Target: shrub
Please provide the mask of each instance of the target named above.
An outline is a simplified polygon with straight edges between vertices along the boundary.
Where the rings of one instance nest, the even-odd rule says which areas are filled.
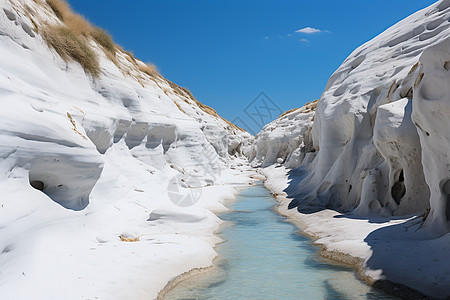
[[[76,34],[68,28],[64,26],[48,26],[43,32],[43,36],[47,43],[66,61],[72,59],[77,62],[83,67],[85,71],[91,73],[94,77],[98,77],[100,73],[100,67],[98,59],[95,53],[89,48],[88,41],[82,36]]]

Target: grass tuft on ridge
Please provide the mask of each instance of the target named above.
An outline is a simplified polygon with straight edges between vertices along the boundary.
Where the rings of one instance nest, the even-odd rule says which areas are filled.
[[[100,67],[97,55],[89,48],[87,40],[82,36],[78,35],[68,28],[64,26],[48,26],[43,31],[43,36],[46,42],[66,61],[72,59],[78,62],[84,69],[95,77],[100,76]]]
[[[55,49],[58,54],[66,61],[73,60],[79,63],[83,67],[85,71],[90,73],[96,78],[100,75],[100,67],[98,58],[96,54],[91,48],[89,44],[90,39],[93,39],[104,51],[107,56],[113,61],[116,53],[116,48],[112,38],[106,31],[98,27],[92,25],[82,16],[73,12],[71,8],[67,2],[63,0],[46,0],[46,2],[55,14],[65,25],[47,25],[43,32],[43,36],[48,45]]]
[[[155,65],[148,63],[140,63],[138,67],[140,71],[152,77],[156,77],[159,73]]]
[[[125,58],[135,66],[142,72],[152,77],[159,75],[157,68],[152,64],[138,64],[132,52],[126,51],[114,43],[113,39],[108,32],[101,28],[90,24],[83,16],[73,12],[69,4],[64,0],[45,0],[45,2],[63,24],[64,25],[46,25],[43,31],[43,36],[48,45],[51,47],[66,61],[72,60],[78,62],[83,67],[85,71],[90,73],[95,77],[100,76],[100,69],[99,60],[96,53],[91,49],[90,41],[93,41],[102,48],[106,56],[120,68],[121,68],[117,63],[116,52],[120,51],[126,54]]]

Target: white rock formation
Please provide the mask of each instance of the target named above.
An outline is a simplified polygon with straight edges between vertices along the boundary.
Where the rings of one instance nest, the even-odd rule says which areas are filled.
[[[450,124],[450,36],[443,41],[426,50],[420,58],[421,68],[418,72],[413,99],[413,113],[412,118],[416,126],[419,135],[422,148],[422,162],[426,181],[430,189],[430,211],[425,226],[429,226],[435,233],[445,233],[450,231],[450,136],[449,132]],[[450,7],[450,1],[446,1],[446,7]],[[439,7],[443,8],[444,1]]]
[[[449,125],[450,110],[449,106],[450,66],[449,44],[450,32],[450,0],[443,0],[410,16],[355,50],[332,75],[317,105],[311,133],[316,156],[313,160],[306,160],[295,174],[300,174],[288,190],[290,196],[295,198],[291,206],[327,207],[367,216],[381,216],[402,215],[430,211],[423,228],[435,236],[450,231],[449,146]],[[296,138],[302,139],[303,133],[309,129],[310,123],[277,120],[266,127],[257,137],[251,157],[256,163],[265,166],[300,150],[296,149],[286,150],[287,141]],[[299,134],[282,134],[283,127],[296,128]],[[273,139],[279,152],[264,143]],[[288,160],[287,167],[297,166]]]
[[[211,235],[219,223],[218,218],[205,208],[222,209],[221,198],[233,196],[234,188],[214,185],[226,182],[227,165],[247,151],[251,140],[251,135],[222,119],[210,108],[196,101],[189,92],[158,75],[148,75],[140,70],[142,62],[133,60],[127,53],[117,49],[115,62],[108,58],[101,46],[89,39],[89,46],[99,58],[101,71],[98,78],[89,74],[76,61],[64,61],[43,39],[43,29],[50,24],[63,24],[45,1],[6,0],[0,2],[0,131],[0,299],[50,299],[111,298],[136,299],[140,297],[154,298],[170,279],[193,268],[209,266],[215,255],[213,245],[217,240]],[[190,195],[191,204],[183,202],[183,195]],[[141,241],[132,244],[125,241]]]
[[[294,168],[300,166],[308,152],[315,151],[312,147],[311,133],[311,127],[313,123],[314,116],[314,112],[317,102],[317,100],[307,104],[301,108],[286,112],[272,122],[266,125],[256,136],[249,155],[249,160],[254,167],[266,167],[274,163],[283,164],[289,168]]]
[[[126,53],[118,52],[117,57],[119,68],[105,56],[98,45],[91,44],[100,58],[102,71],[99,79],[86,74],[78,63],[65,63],[53,50],[49,49],[39,34],[30,29],[33,21],[38,27],[45,22],[60,22],[45,3],[7,2],[3,3],[0,28],[2,37],[1,58],[2,74],[1,87],[4,105],[1,111],[0,135],[2,140],[0,156],[6,169],[20,167],[29,171],[30,182],[41,185],[44,192],[57,202],[64,201],[63,206],[74,209],[82,209],[87,205],[90,192],[99,178],[105,162],[102,156],[114,145],[123,141],[133,156],[145,163],[151,163],[161,168],[170,163],[192,170],[199,165],[210,164],[200,153],[210,153],[210,160],[219,159],[221,167],[229,160],[229,154],[242,154],[251,135],[222,119],[210,108],[199,103],[185,90],[159,76],[149,76],[139,71],[138,66],[129,61]]]

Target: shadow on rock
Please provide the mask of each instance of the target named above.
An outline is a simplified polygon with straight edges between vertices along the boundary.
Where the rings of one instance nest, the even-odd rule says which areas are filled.
[[[389,294],[405,299],[450,299],[450,281],[448,277],[450,273],[450,262],[448,259],[448,245],[450,245],[450,234],[436,239],[432,239],[428,238],[418,230],[421,222],[417,222],[417,218],[404,223],[388,226],[378,229],[370,233],[364,240],[370,246],[372,253],[371,257],[366,261],[366,268],[373,270],[378,270],[385,279],[376,281],[373,287],[384,291]],[[425,296],[421,293],[431,294],[431,297]]]
[[[283,190],[287,195],[287,199],[292,199],[288,205],[288,209],[297,208],[299,212],[307,214],[315,213],[320,211],[326,209],[326,208],[318,206],[308,202],[307,195],[300,192],[298,188],[301,182],[306,178],[308,174],[308,170],[301,166],[300,167],[293,169],[288,172],[288,176],[289,184],[287,188]]]

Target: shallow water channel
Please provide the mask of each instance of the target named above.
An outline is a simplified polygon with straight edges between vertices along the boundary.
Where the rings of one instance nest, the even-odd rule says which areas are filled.
[[[262,183],[241,191],[229,212],[220,215],[221,219],[227,221],[219,235],[225,240],[216,249],[220,256],[215,261],[214,268],[199,275],[193,276],[183,281],[166,294],[165,299],[395,299],[368,287],[356,277],[352,269],[326,262],[318,256],[317,249],[309,238],[300,235],[297,228],[275,212],[276,201]]]

